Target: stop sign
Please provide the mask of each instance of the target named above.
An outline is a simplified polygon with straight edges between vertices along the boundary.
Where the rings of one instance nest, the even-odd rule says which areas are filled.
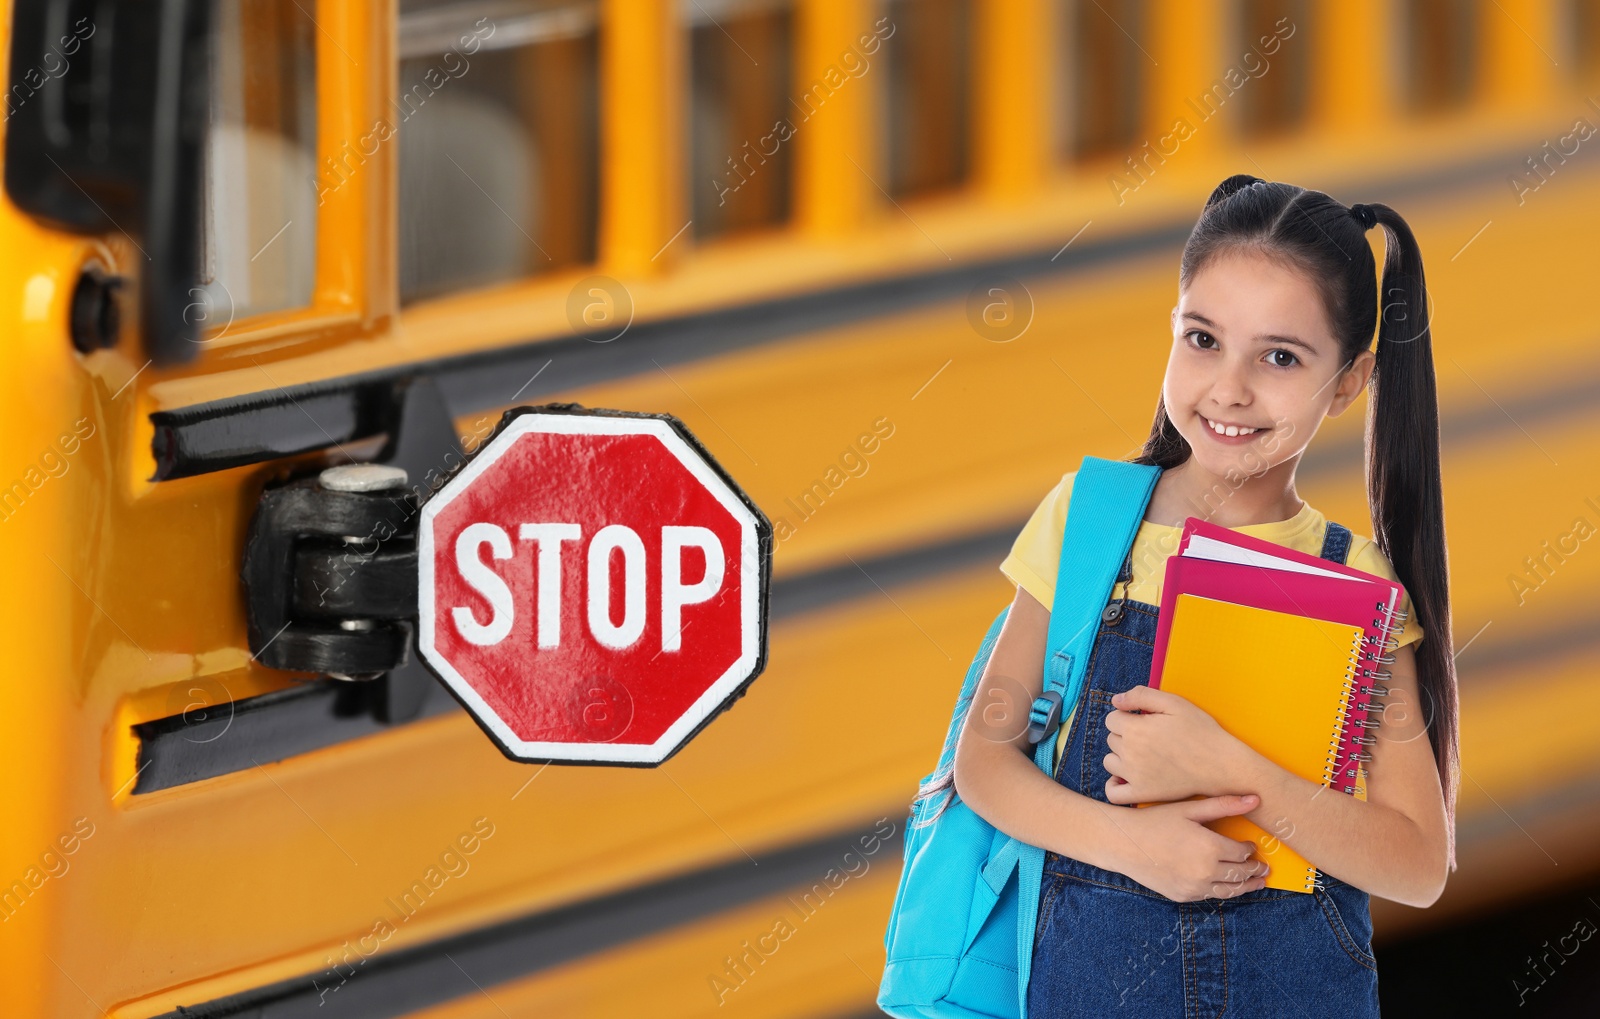
[[[765,665],[771,525],[678,420],[668,416],[591,410],[566,404],[510,410],[491,439],[422,508],[418,531],[419,648],[425,661],[508,756],[516,760],[657,764],[669,757],[738,696]]]

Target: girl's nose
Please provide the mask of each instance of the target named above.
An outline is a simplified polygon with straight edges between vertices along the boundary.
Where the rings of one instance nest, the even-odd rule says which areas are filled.
[[[1212,380],[1209,393],[1213,406],[1219,410],[1235,406],[1247,406],[1251,401],[1250,389],[1246,378],[1247,366],[1241,365],[1230,365],[1219,368]]]

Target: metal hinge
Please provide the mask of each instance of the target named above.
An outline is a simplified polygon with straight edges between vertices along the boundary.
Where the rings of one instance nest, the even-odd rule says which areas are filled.
[[[413,652],[417,600],[416,525],[421,504],[462,459],[453,425],[435,385],[425,377],[402,383],[395,395],[387,442],[377,462],[341,465],[265,488],[249,526],[242,566],[249,645],[254,660],[270,668],[320,675],[363,685],[366,701],[379,721],[391,724],[414,719],[437,681]]]
[[[319,474],[264,491],[251,525],[244,558],[250,648],[255,659],[270,668],[324,674],[345,680],[371,680],[407,663],[416,609],[415,497],[406,490],[407,475],[404,469],[376,464],[353,464],[326,469]]]

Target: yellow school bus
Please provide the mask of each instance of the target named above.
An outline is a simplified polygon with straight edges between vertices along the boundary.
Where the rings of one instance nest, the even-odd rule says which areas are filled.
[[[0,687],[0,992],[5,1016],[848,1016],[872,1014],[909,799],[935,760],[967,660],[1011,588],[994,568],[1035,503],[1084,454],[1127,456],[1143,442],[1165,359],[1178,252],[1209,189],[1238,171],[1395,206],[1416,228],[1433,286],[1462,705],[1461,868],[1431,911],[1374,903],[1380,948],[1577,880],[1600,864],[1600,747],[1592,738],[1600,559],[1582,544],[1598,522],[1595,328],[1584,307],[1600,182],[1583,161],[1600,109],[1600,3],[1587,0],[234,0],[109,4],[0,2],[8,65],[0,249],[0,320],[6,340],[0,447],[0,539],[8,677]],[[659,768],[509,762],[411,654],[381,670],[308,656],[262,632],[244,560],[263,491],[338,463],[390,462],[431,486],[513,406],[553,402],[676,414],[762,507],[775,528],[770,663],[747,695]],[[1299,472],[1302,496],[1367,535],[1359,413],[1328,422]],[[370,647],[373,623],[353,617],[328,646]]]

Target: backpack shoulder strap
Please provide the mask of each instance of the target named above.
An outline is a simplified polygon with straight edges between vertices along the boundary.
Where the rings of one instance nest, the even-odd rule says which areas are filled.
[[[1102,611],[1128,549],[1132,544],[1162,468],[1086,455],[1072,485],[1047,636],[1043,691],[1031,710],[1028,740],[1036,746],[1036,762],[1049,773],[1053,744],[1047,738],[1059,727],[1066,706],[1077,703]]]
[[[1050,775],[1055,739],[1046,739],[1059,728],[1063,704],[1075,704],[1080,695],[1099,620],[1126,553],[1131,546],[1161,471],[1158,467],[1086,456],[1073,484],[1064,533],[1045,652],[1044,692],[1030,711],[1029,740],[1035,744],[1034,762]],[[1045,851],[1008,838],[999,855],[999,868],[1016,861],[1018,881],[1017,948],[1017,988],[1021,1019],[1028,1019],[1027,1001]],[[984,876],[992,883],[1007,876],[986,870]]]

